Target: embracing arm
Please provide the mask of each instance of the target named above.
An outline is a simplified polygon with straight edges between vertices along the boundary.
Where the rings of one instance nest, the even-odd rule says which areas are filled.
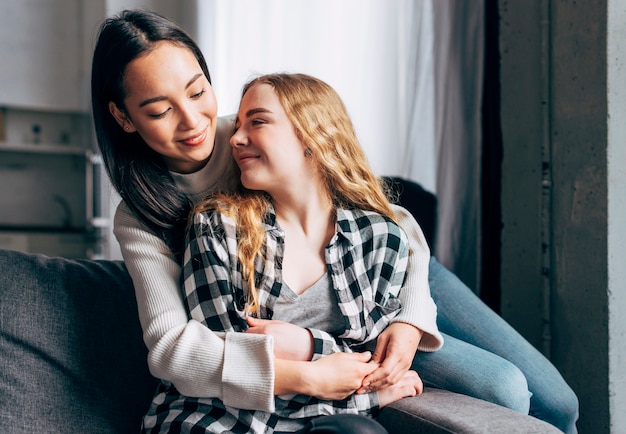
[[[409,211],[399,206],[393,205],[398,223],[408,237],[410,250],[405,282],[400,292],[399,297],[403,307],[398,316],[391,323],[404,323],[412,325],[423,333],[419,342],[418,348],[423,351],[433,351],[439,349],[443,343],[443,339],[437,327],[436,320],[437,308],[431,296],[428,280],[428,271],[430,259],[430,252],[421,228]]]
[[[272,337],[257,336],[240,333],[216,334],[197,321],[189,320],[183,303],[180,282],[181,269],[162,240],[145,228],[122,202],[116,211],[114,231],[120,245],[125,262],[132,279],[137,300],[139,316],[144,336],[144,341],[149,351],[148,362],[151,373],[156,377],[171,382],[185,395],[199,397],[218,397],[226,404],[242,408],[272,411],[274,407],[274,363]]]
[[[410,251],[404,284],[399,294],[399,298],[402,304],[402,311],[379,336],[373,358],[380,365],[378,369],[364,379],[360,393],[372,390],[379,390],[395,384],[403,378],[410,367],[417,350],[426,351],[434,351],[440,348],[443,343],[443,339],[437,327],[436,320],[437,308],[430,294],[428,279],[428,270],[430,259],[430,252],[421,228],[410,213],[404,208],[397,206],[393,206],[398,223],[406,234],[409,241]]]

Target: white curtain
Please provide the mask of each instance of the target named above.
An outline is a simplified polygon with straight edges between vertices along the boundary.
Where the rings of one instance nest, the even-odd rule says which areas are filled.
[[[210,65],[221,114],[236,112],[242,84],[253,74],[282,71],[302,72],[317,76],[332,85],[342,97],[351,115],[361,142],[376,173],[381,174],[399,174],[406,141],[405,78],[407,70],[403,52],[406,48],[406,22],[404,11],[412,0],[381,1],[377,0],[202,0],[198,3],[201,25],[198,30],[199,41]]]
[[[483,0],[197,0],[197,39],[207,58],[222,115],[236,112],[242,86],[252,75],[277,71],[302,72],[317,76],[332,85],[344,99],[370,163],[377,174],[401,176],[416,181],[439,197],[439,218],[436,249],[438,259],[455,272],[473,288],[478,288],[480,209],[480,106],[482,89],[483,33]]]
[[[436,190],[439,200],[437,241],[435,250],[439,260],[477,292],[480,288],[481,252],[481,165],[482,151],[481,114],[483,88],[485,19],[484,18],[484,0],[433,0],[434,12],[433,16],[435,49],[433,54],[434,64],[435,146],[437,154]]]

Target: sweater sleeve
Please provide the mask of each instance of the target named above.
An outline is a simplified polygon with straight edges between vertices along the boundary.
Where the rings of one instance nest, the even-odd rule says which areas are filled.
[[[401,312],[391,322],[404,322],[412,325],[422,330],[424,334],[417,348],[422,351],[435,351],[443,345],[443,340],[436,323],[437,308],[431,296],[428,280],[428,270],[430,258],[430,251],[420,226],[409,212],[404,208],[393,205],[398,223],[407,235],[409,241],[410,251],[405,282],[399,294],[399,298],[403,306]]]
[[[227,405],[243,409],[252,409],[274,412],[274,388],[273,342],[271,336],[240,333],[216,334],[198,321],[189,320],[184,306],[180,284],[181,267],[174,259],[165,243],[137,220],[122,201],[115,212],[114,233],[120,245],[124,260],[134,285],[140,322],[143,330],[144,341],[148,349],[148,363],[151,373],[156,377],[173,383],[180,392],[187,396],[219,398]]]

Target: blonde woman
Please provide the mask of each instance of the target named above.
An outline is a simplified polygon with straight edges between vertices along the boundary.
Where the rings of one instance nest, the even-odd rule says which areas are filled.
[[[184,300],[192,318],[215,332],[238,333],[260,325],[254,318],[280,320],[291,344],[273,348],[278,360],[302,361],[302,376],[277,387],[274,413],[226,407],[219,399],[188,398],[165,384],[153,403],[169,403],[153,406],[146,422],[155,421],[159,430],[170,429],[173,424],[209,432],[233,431],[250,432],[385,432],[370,417],[377,409],[396,400],[422,392],[422,383],[415,371],[406,371],[397,383],[374,392],[354,394],[350,390],[333,400],[318,398],[315,388],[306,389],[310,365],[333,362],[332,353],[373,350],[378,336],[402,309],[397,295],[404,281],[409,248],[407,237],[394,220],[394,213],[381,186],[369,167],[341,99],[329,85],[315,78],[300,74],[275,74],[258,77],[245,86],[231,144],[233,155],[241,171],[242,188],[236,193],[214,195],[197,206],[187,236],[183,270]]]

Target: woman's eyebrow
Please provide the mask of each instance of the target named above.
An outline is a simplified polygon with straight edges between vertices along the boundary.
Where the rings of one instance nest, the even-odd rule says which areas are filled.
[[[249,117],[255,115],[253,114],[262,113],[271,113],[271,111],[265,108],[255,108],[246,112],[246,117]]]
[[[191,78],[191,79],[187,84],[185,87],[185,89],[187,89],[199,78],[204,74],[201,73],[199,73],[197,74]]]
[[[152,103],[168,99],[164,96],[159,96],[157,97],[149,98],[149,99],[142,101],[139,105],[140,108]]]
[[[168,99],[164,96],[157,96],[159,97],[155,97],[147,99],[141,102],[139,105],[140,108],[152,103]],[[191,78],[187,84],[186,83],[185,89],[187,89],[198,79],[203,75],[202,73],[198,73]]]

